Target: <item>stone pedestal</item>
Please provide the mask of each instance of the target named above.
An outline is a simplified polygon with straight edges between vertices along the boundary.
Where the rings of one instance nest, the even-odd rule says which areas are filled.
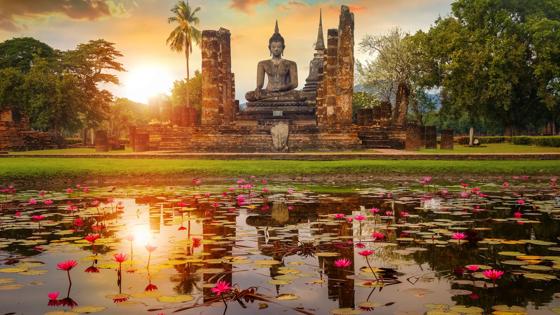
[[[442,130],[441,132],[441,136],[440,149],[451,150],[455,149],[454,148],[454,144],[453,140],[454,136],[454,132],[451,128],[446,130]]]
[[[97,130],[95,133],[95,146],[96,152],[108,152],[110,149],[110,145],[106,130]]]
[[[405,150],[414,151],[420,150],[420,149],[422,145],[422,130],[423,129],[418,126],[414,125],[411,125],[407,127],[406,131]]]
[[[133,151],[136,152],[144,152],[149,150],[149,134],[147,133],[136,133],[135,136]]]
[[[130,148],[134,149],[135,144],[135,140],[136,128],[135,126],[130,126],[129,129],[129,136],[128,134],[129,144]]]
[[[435,126],[425,126],[424,135],[424,141],[426,149],[437,149],[437,131]]]

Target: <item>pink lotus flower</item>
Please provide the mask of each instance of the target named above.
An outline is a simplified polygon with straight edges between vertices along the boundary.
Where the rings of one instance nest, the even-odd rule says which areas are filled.
[[[348,223],[352,223],[353,222],[353,218],[351,217],[350,217],[346,218],[346,219]]]
[[[525,200],[521,199],[520,199],[516,201],[517,205],[525,205]]]
[[[96,240],[100,238],[100,235],[98,234],[88,234],[85,238],[85,240],[92,244],[94,244]]]
[[[66,191],[67,194],[72,194],[73,193],[73,189],[71,188],[67,188]]]
[[[69,204],[66,209],[68,210],[66,211],[70,211],[72,212],[78,210],[78,207],[76,205],[70,204]]]
[[[73,222],[74,226],[78,227],[82,227],[84,225],[84,221],[80,218],[76,218]]]
[[[493,281],[494,281],[501,278],[503,276],[504,272],[504,271],[492,269],[491,270],[487,270],[483,271],[483,276]]]
[[[360,215],[356,215],[354,218],[355,220],[360,222],[366,219],[367,218],[363,215],[359,214]]]
[[[374,215],[379,213],[380,211],[380,209],[373,207],[375,208],[371,208],[370,211],[373,215],[374,213]]]
[[[241,206],[245,204],[245,196],[243,195],[238,195],[236,199],[237,199],[237,202],[238,206]]]
[[[472,272],[475,272],[479,270],[481,268],[477,265],[467,265],[466,268],[467,269]]]
[[[514,217],[517,218],[522,218],[522,213],[518,211],[514,213]]]
[[[287,191],[288,194],[293,194],[295,190],[293,188],[289,188]]]
[[[151,283],[150,283],[145,287],[145,291],[149,292],[158,290],[158,287],[155,285]]]
[[[359,249],[365,248],[365,244],[360,242],[356,243],[355,246],[357,248],[361,248]]]
[[[198,238],[196,238],[196,237],[192,239],[192,242],[193,248],[197,248],[200,247],[202,239]]]
[[[442,195],[447,195],[449,192],[449,190],[444,188],[445,189],[443,189],[440,191]]]
[[[219,296],[224,293],[227,293],[231,288],[230,284],[228,282],[220,280],[220,281],[217,282],[215,286],[211,289],[212,291],[213,292]]]
[[[15,216],[17,217],[21,217],[22,214],[21,211],[16,211]]]
[[[385,216],[393,216],[393,212],[391,211],[386,211],[385,214]]]
[[[44,199],[43,203],[48,206],[53,204],[53,200],[49,199],[45,200]]]
[[[31,198],[30,200],[29,198],[28,205],[35,205],[37,204],[37,200],[33,198]]]
[[[362,250],[364,251],[360,251],[358,254],[362,256],[367,257],[375,253],[373,250]]]
[[[510,183],[508,181],[504,181],[502,185],[503,188],[506,189],[510,187]]]
[[[145,247],[150,253],[156,250],[157,248],[158,247],[150,244],[146,245]]]
[[[400,214],[401,217],[408,217],[410,215],[409,212],[405,211],[401,211]]]
[[[114,254],[114,260],[120,264],[127,260],[127,255],[126,255],[122,253],[117,253],[119,254]]]
[[[99,268],[98,268],[94,266],[90,266],[84,270],[87,273],[100,273]]]
[[[52,300],[57,300],[60,293],[61,292],[55,291],[51,292],[49,292],[48,295],[49,299]]]
[[[462,240],[466,238],[467,237],[465,233],[457,232],[458,233],[453,233],[452,238],[455,240]]]
[[[67,260],[69,261],[64,261],[57,264],[57,268],[58,270],[69,271],[79,264],[74,260]]]
[[[469,193],[467,192],[461,192],[460,194],[460,198],[467,199],[465,198],[469,198]]]
[[[268,193],[269,191],[269,189],[265,187],[262,189],[263,194],[264,193]]]
[[[41,197],[44,197],[46,193],[46,191],[41,191],[37,194]]]
[[[351,265],[351,261],[345,258],[341,258],[343,259],[338,259],[334,261],[334,266],[338,268],[343,268],[347,267]]]
[[[30,218],[34,221],[38,222],[43,220],[44,218],[45,220],[45,216],[41,215],[34,215]]]
[[[334,215],[335,219],[344,219],[345,217],[345,215],[341,213],[338,213]]]
[[[188,230],[187,229],[185,226],[181,225],[178,229],[178,231]]]
[[[374,239],[374,241],[380,240],[384,240],[385,239],[385,235],[382,233],[378,232],[374,232],[373,231],[372,236]]]

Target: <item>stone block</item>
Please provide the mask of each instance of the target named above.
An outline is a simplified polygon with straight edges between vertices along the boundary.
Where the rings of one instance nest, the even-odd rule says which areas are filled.
[[[422,130],[423,129],[418,126],[414,125],[409,125],[406,130],[405,150],[411,151],[415,151],[420,150],[420,149],[422,145]]]
[[[441,136],[440,149],[451,150],[455,149],[454,148],[454,130],[450,129],[446,129],[448,130],[442,130],[441,132]]]
[[[107,131],[103,130],[97,130],[95,133],[95,146],[96,152],[107,152],[110,150],[110,146],[109,139],[107,135]]]
[[[425,126],[424,137],[424,141],[426,149],[437,149],[437,131],[435,126]]]

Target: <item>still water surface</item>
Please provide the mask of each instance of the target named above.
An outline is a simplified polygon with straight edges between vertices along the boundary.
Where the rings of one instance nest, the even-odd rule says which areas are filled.
[[[186,186],[74,187],[69,189],[37,191],[5,186],[0,197],[0,314],[57,314],[92,313],[171,314],[179,309],[184,314],[426,314],[560,314],[560,196],[555,180],[514,179],[506,183],[474,183],[441,186],[426,180],[422,183],[372,184],[347,193],[320,193],[267,184],[258,178],[219,185]],[[69,271],[57,270],[57,263],[74,259],[78,264]],[[212,290],[219,280],[233,286],[219,296]],[[485,276],[485,270],[504,271],[503,275],[494,281]],[[120,266],[113,256],[118,253],[126,254],[126,259]]]

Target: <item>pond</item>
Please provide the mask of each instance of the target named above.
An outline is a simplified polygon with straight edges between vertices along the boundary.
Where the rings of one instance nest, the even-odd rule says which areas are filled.
[[[89,187],[78,185],[60,189],[33,190],[5,185],[0,196],[0,313],[5,314],[114,314],[119,313],[150,314],[244,314],[256,312],[268,314],[560,314],[560,194],[556,179],[510,178],[506,181],[435,184],[429,176],[414,182],[370,183],[342,193],[317,193],[300,186],[273,185],[260,178],[250,177],[207,186],[196,179],[192,185],[170,186]]]

